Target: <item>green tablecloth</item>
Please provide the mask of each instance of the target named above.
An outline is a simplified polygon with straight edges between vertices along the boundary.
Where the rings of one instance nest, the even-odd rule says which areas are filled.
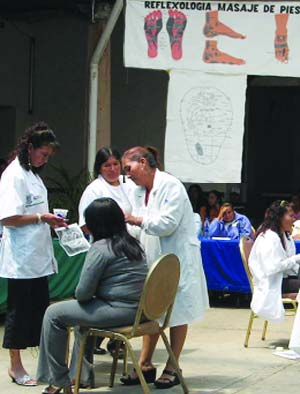
[[[80,254],[72,257],[67,256],[67,255],[61,247],[56,239],[53,239],[53,243],[55,255],[58,263],[59,273],[49,277],[50,300],[59,300],[71,297],[74,295],[74,291],[79,279],[85,257],[85,253]],[[7,288],[7,280],[0,277],[0,314],[4,314],[6,310]]]

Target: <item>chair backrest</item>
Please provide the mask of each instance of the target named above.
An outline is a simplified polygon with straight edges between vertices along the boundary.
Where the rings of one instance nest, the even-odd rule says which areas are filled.
[[[180,263],[176,255],[172,254],[165,254],[158,259],[157,261],[153,263],[147,275],[140,301],[135,322],[135,326],[139,324],[142,316],[149,320],[155,320],[166,314],[164,325],[167,325],[176,294],[180,276]]]
[[[244,236],[240,238],[239,247],[242,260],[244,268],[248,278],[251,289],[253,292],[253,280],[252,275],[249,269],[248,261],[251,250],[254,242],[252,238],[248,236]]]

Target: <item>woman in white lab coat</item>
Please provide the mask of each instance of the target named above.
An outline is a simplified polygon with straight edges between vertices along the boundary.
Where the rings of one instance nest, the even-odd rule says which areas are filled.
[[[293,221],[293,211],[290,204],[285,201],[275,201],[266,211],[265,218],[257,233],[256,238],[249,257],[249,267],[253,276],[254,288],[251,304],[251,308],[254,313],[268,321],[279,322],[284,319],[284,309],[282,301],[282,284],[283,278],[289,275],[298,275],[300,260],[300,254],[296,255],[295,246],[294,241],[290,235]]]
[[[50,231],[50,227],[66,225],[64,220],[48,212],[47,191],[42,180],[38,174],[58,147],[58,143],[54,134],[44,122],[40,122],[28,129],[20,140],[12,156],[12,160],[2,175],[0,185],[0,219],[3,226],[3,233],[0,254],[0,277],[8,278],[8,296],[3,347],[10,350],[10,365],[8,373],[12,381],[20,385],[29,386],[36,385],[36,381],[29,376],[22,363],[20,349],[39,345],[41,327],[44,313],[49,303],[49,298],[47,276],[57,272],[57,266],[54,256]]]
[[[208,306],[208,298],[206,282],[202,265],[199,240],[196,235],[193,212],[186,190],[180,181],[168,173],[159,171],[156,149],[151,148],[135,147],[125,152],[122,158],[123,169],[130,179],[134,181],[139,187],[135,191],[133,202],[133,215],[126,215],[126,222],[140,229],[140,240],[145,249],[147,260],[149,267],[160,254],[173,253],[178,256],[181,266],[181,273],[179,285],[170,321],[171,346],[175,356],[178,361],[186,337],[188,324],[201,319]],[[152,363],[152,357],[158,338],[157,336],[144,337],[140,361],[146,381],[151,382],[155,380],[155,369]],[[180,383],[169,359],[162,375],[154,384],[159,388],[168,388]],[[133,374],[120,380],[126,385],[139,384],[137,376]]]

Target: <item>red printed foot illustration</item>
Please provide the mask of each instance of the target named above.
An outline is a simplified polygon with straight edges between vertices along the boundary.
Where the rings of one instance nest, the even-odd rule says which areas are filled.
[[[245,39],[247,37],[237,32],[236,32],[226,25],[220,22],[219,23],[218,15],[218,11],[209,11],[211,12],[206,12],[206,22],[203,29],[203,33],[206,37],[210,38],[214,37],[218,35],[222,35],[227,36],[233,38],[241,39]]]
[[[186,27],[187,22],[186,17],[182,12],[178,11],[169,10],[169,17],[167,23],[167,31],[169,35],[170,42],[171,48],[171,53],[174,60],[178,60],[182,58],[182,44],[183,34]]]
[[[162,14],[160,10],[156,11],[154,11],[147,15],[144,20],[144,29],[146,37],[148,44],[148,57],[153,58],[157,56],[157,39],[158,35],[162,28]]]
[[[289,50],[287,40],[287,28],[288,14],[277,14],[276,16],[275,14],[276,29],[274,42],[275,54],[276,59],[282,63],[286,63],[288,62],[288,58]]]
[[[215,40],[207,40],[203,54],[203,61],[206,63],[218,63],[223,64],[238,65],[242,65],[246,63],[243,59],[234,57],[225,53],[220,51],[217,47],[217,41]]]

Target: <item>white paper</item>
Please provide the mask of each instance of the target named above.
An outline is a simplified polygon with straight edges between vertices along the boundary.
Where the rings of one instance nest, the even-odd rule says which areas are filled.
[[[129,67],[159,69],[186,69],[225,74],[237,74],[291,76],[300,76],[300,5],[300,1],[282,2],[278,1],[262,2],[237,2],[221,1],[217,2],[199,1],[155,1],[127,0],[125,24],[125,39],[124,50],[125,66]],[[212,44],[216,47],[212,50],[207,50],[207,46],[213,49]]]
[[[74,223],[65,228],[65,227],[56,228],[55,231],[58,237],[61,246],[67,254],[69,256],[73,256],[85,252],[90,248],[90,244],[86,239],[81,229],[77,223]]]
[[[209,183],[240,183],[241,179],[242,157],[244,124],[245,96],[247,80],[245,75],[226,76],[207,74],[201,72],[183,71],[175,70],[170,72],[170,79],[168,93],[167,118],[167,125],[165,143],[165,166],[166,170],[184,182]]]

